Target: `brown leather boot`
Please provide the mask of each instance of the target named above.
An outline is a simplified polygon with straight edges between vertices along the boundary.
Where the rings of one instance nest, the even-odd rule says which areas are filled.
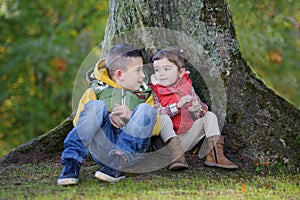
[[[180,139],[177,137],[173,137],[167,141],[167,146],[171,153],[171,163],[168,168],[168,170],[172,171],[179,170],[187,169],[188,168],[188,164],[187,164],[183,150],[181,146]]]
[[[210,151],[207,156],[204,164],[208,166],[217,167],[228,169],[237,169],[238,167],[238,166],[226,158],[224,154],[223,155],[224,137],[222,136],[213,136],[208,138],[209,147]]]

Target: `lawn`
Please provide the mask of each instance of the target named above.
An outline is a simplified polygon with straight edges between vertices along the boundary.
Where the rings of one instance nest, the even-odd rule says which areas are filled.
[[[105,199],[252,199],[300,199],[300,173],[284,173],[277,169],[272,169],[272,165],[267,169],[260,167],[253,167],[253,169],[242,169],[231,171],[203,166],[201,161],[196,158],[189,158],[190,169],[178,172],[171,172],[164,169],[152,172],[140,174],[131,173],[126,175],[125,179],[119,182],[112,184],[100,181],[94,178],[94,174],[98,167],[95,163],[88,161],[81,167],[80,185],[63,187],[56,184],[61,168],[58,161],[49,162],[48,161],[38,164],[10,165],[0,168],[0,199]]]

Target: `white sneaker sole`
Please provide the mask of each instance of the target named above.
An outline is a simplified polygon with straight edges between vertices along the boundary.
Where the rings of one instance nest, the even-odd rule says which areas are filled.
[[[123,176],[116,178],[110,176],[102,172],[98,171],[95,173],[95,177],[100,180],[112,183],[119,181],[125,178],[125,176]]]
[[[66,178],[62,179],[58,179],[57,184],[60,185],[74,185],[78,184],[79,180],[78,178]]]

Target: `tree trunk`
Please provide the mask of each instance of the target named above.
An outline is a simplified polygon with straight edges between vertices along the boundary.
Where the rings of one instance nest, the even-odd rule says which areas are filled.
[[[68,118],[60,124],[53,129],[42,135],[37,137],[26,143],[18,147],[5,156],[0,159],[0,166],[4,166],[10,164],[36,163],[41,162],[47,159],[58,159],[63,148],[63,142],[65,138],[68,133],[73,127],[72,121]]]
[[[110,13],[107,25],[103,47],[104,52],[117,42],[124,41],[146,48],[159,48],[169,45],[175,45],[192,50],[198,50],[194,54],[191,62],[193,66],[190,70],[197,93],[209,104],[211,109],[218,115],[222,129],[222,134],[226,136],[226,152],[240,159],[241,162],[250,160],[274,164],[280,161],[294,167],[299,167],[300,155],[300,111],[266,87],[262,81],[258,79],[242,57],[238,45],[230,12],[225,2],[221,0],[185,0],[165,1],[157,0],[145,1],[141,0],[131,1],[116,1],[110,1]]]
[[[211,110],[216,113],[220,120],[219,124],[222,129],[222,134],[226,136],[225,145],[225,152],[244,168],[252,165],[252,161],[267,162],[274,164],[283,162],[290,167],[299,167],[300,159],[300,111],[266,87],[262,81],[257,78],[243,58],[239,50],[231,15],[226,4],[223,0],[153,0],[149,1],[141,0],[120,1],[111,0],[109,17],[106,29],[102,55],[106,54],[107,50],[113,45],[122,42],[130,43],[148,50],[154,51],[168,45],[175,45],[192,52],[189,69],[197,92],[203,100],[207,102]],[[58,143],[63,141],[55,141],[54,146]]]

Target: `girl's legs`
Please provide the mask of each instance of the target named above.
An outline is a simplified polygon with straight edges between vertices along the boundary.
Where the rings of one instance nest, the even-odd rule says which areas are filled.
[[[167,115],[161,115],[160,118],[161,129],[161,133],[160,134],[161,138],[167,147],[170,152],[171,159],[171,163],[168,168],[170,170],[179,170],[188,168],[184,154],[184,152],[181,146],[179,136],[178,138],[173,128],[173,125],[171,120],[169,116]]]
[[[219,136],[220,132],[216,115],[212,112],[208,111],[203,117],[196,120],[193,125],[187,133],[179,136],[181,139],[181,143],[183,148],[185,152],[191,150],[194,146],[198,144],[201,139],[205,136],[208,138],[208,137],[215,136]]]
[[[185,134],[181,136],[182,145],[184,150],[187,151],[191,150],[205,135],[206,137],[199,151],[199,159],[207,155],[206,160],[204,164],[209,166],[213,166],[230,169],[235,169],[239,167],[233,163],[225,157],[223,153],[224,137],[220,135],[220,132],[216,115],[212,112],[208,111],[205,116],[196,120],[190,130]]]

